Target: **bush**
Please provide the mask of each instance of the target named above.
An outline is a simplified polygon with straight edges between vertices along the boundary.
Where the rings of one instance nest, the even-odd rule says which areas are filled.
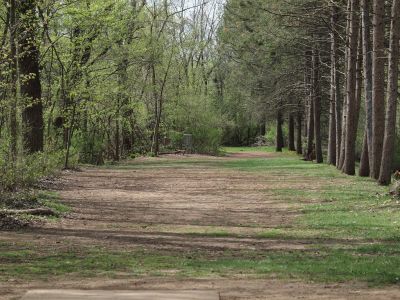
[[[22,157],[18,157],[17,162],[13,165],[7,151],[0,151],[0,191],[13,190],[21,188],[26,188],[32,185],[42,178],[53,174],[62,167],[63,163],[64,155],[63,151],[48,153],[38,153],[31,155],[27,155]]]
[[[183,138],[184,134],[181,132],[174,131],[170,131],[168,135],[170,140],[170,144],[169,148],[172,148],[173,150],[178,149],[182,149],[183,145]]]
[[[222,135],[223,134],[222,129],[214,128],[200,127],[196,127],[198,128],[193,128],[192,135],[193,133],[193,147],[195,151],[199,153],[212,154],[218,154],[219,149],[221,145]]]

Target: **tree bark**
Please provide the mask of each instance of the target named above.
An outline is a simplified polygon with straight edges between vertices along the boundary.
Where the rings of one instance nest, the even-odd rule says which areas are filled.
[[[120,114],[120,99],[117,99],[117,106],[115,124],[115,151],[114,160],[118,162],[119,160],[120,162],[121,145],[120,126],[120,122],[119,118]]]
[[[398,86],[399,72],[398,68],[399,64],[399,50],[400,28],[400,0],[393,0],[392,9],[391,29],[390,38],[390,48],[388,72],[388,93],[385,128],[384,141],[381,166],[380,170],[379,183],[383,185],[387,185],[390,184],[391,180],[392,165],[394,153],[396,126],[396,118],[398,94]]]
[[[277,120],[276,139],[276,151],[278,152],[282,152],[284,145],[284,140],[282,127],[283,123],[283,118],[281,110],[279,109],[277,113]]]
[[[320,64],[319,60],[320,60],[319,50],[314,49],[312,59],[313,64],[312,87],[313,91],[314,113],[314,123],[315,143],[315,147],[316,163],[323,163],[322,145],[321,130],[321,96],[320,73]]]
[[[346,132],[347,116],[348,98],[346,92],[343,98],[342,121],[342,126],[340,144],[338,144],[339,150],[339,155],[337,161],[337,168],[342,171],[343,167],[345,158],[345,150]],[[348,61],[347,57],[349,57],[350,33],[351,22],[351,18],[347,17],[346,26],[346,33],[345,56],[345,78],[344,82],[347,87],[348,68]],[[352,0],[347,0],[347,12],[351,11]],[[347,90],[346,86],[345,90]]]
[[[10,115],[10,152],[11,160],[14,168],[17,158],[17,148],[18,134],[17,111],[17,103],[18,99],[17,88],[17,68],[18,64],[17,51],[17,39],[16,32],[17,34],[16,11],[16,0],[10,0],[10,53],[11,57],[10,70],[10,77],[11,85],[10,94],[11,98]]]
[[[290,114],[289,117],[289,132],[288,137],[289,143],[289,151],[296,151],[295,144],[295,123],[293,114]]]
[[[260,123],[260,134],[261,136],[265,136],[266,132],[266,117],[265,114],[262,118],[261,122]]]
[[[159,133],[161,117],[161,105],[157,91],[156,82],[156,72],[155,67],[153,62],[151,66],[152,76],[152,85],[153,91],[154,105],[155,105],[154,109],[155,125],[154,124],[153,139],[152,143],[151,152],[156,156],[158,156],[159,152]]]
[[[302,153],[302,117],[302,113],[299,111],[297,114],[297,129],[296,146],[297,154],[301,155]]]
[[[24,146],[26,151],[31,154],[37,152],[43,151],[44,137],[44,128],[41,81],[40,82],[39,50],[36,44],[36,30],[37,26],[36,9],[36,0],[28,0],[24,1],[20,1],[18,6],[19,24],[18,30],[19,42],[19,67],[21,78],[21,83],[20,87],[21,95],[25,103],[22,116],[24,128],[23,133]]]
[[[351,9],[349,13],[350,25],[350,36],[348,54],[347,61],[348,59],[347,82],[346,86],[347,102],[347,120],[346,125],[345,154],[343,168],[343,173],[350,175],[355,175],[355,145],[357,129],[357,107],[358,103],[357,94],[357,60],[358,56],[359,16],[358,12],[359,10],[359,0],[351,0]]]
[[[368,143],[367,128],[365,128],[365,131],[363,141],[363,146],[361,155],[359,172],[359,176],[363,177],[367,177],[370,176],[369,154],[368,151],[369,151],[368,147]]]
[[[362,95],[363,85],[363,56],[362,39],[362,35],[360,23],[359,22],[358,44],[357,48],[357,52],[356,75],[356,90],[355,95],[356,101],[355,122],[355,137],[357,137],[359,123],[361,106]]]
[[[307,121],[307,147],[305,155],[305,159],[309,160],[313,160],[314,146],[314,99],[312,91],[311,83],[312,65],[312,52],[307,50],[306,55],[307,64],[306,62],[306,69],[305,84],[309,94],[308,104]]]
[[[379,175],[382,155],[384,132],[385,116],[385,93],[384,89],[385,79],[385,24],[384,20],[385,14],[385,1],[379,0],[373,0],[373,57],[372,61],[373,87],[372,91],[373,113],[373,128],[372,145],[373,143],[372,152],[372,157],[371,174],[373,178],[378,179]]]
[[[329,129],[328,152],[328,163],[332,165],[336,165],[337,161],[337,133],[339,129],[337,127],[337,120],[339,117],[336,110],[337,106],[337,101],[339,101],[337,88],[339,87],[337,83],[338,79],[338,35],[337,31],[338,15],[338,7],[334,4],[331,8],[331,70],[331,79],[330,102]]]
[[[362,12],[362,27],[363,49],[363,58],[364,80],[365,105],[366,117],[366,141],[363,145],[369,149],[363,149],[363,155],[368,155],[367,160],[366,157],[362,157],[360,164],[360,176],[369,176],[372,174],[365,174],[366,170],[371,173],[371,167],[373,164],[373,155],[372,157],[373,149],[373,144],[372,140],[373,132],[373,125],[372,121],[373,115],[372,79],[372,54],[371,35],[370,30],[371,26],[370,13],[370,8],[371,0],[361,0]],[[368,166],[364,166],[363,164],[367,163],[368,161]]]

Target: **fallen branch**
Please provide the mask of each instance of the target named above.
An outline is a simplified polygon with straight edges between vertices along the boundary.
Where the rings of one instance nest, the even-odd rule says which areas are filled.
[[[4,210],[0,211],[2,213],[9,215],[15,215],[26,214],[38,216],[58,216],[58,213],[57,213],[51,209],[47,208],[35,208],[37,209],[33,209],[13,210]]]
[[[186,150],[174,150],[176,151],[166,152],[162,152],[158,154],[160,155],[186,155]]]

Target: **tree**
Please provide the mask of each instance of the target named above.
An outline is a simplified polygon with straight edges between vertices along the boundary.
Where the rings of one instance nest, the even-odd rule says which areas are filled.
[[[283,119],[282,112],[278,109],[276,121],[276,151],[281,153],[284,147],[284,141],[282,125],[283,125]]]
[[[395,139],[397,108],[398,95],[399,65],[399,52],[400,30],[400,22],[399,18],[400,14],[400,0],[393,0],[392,8],[391,21],[390,41],[388,75],[388,91],[386,113],[386,118],[384,140],[383,152],[379,178],[379,183],[383,185],[388,185],[391,181],[392,164],[393,160]]]
[[[18,139],[17,109],[18,94],[17,93],[17,68],[18,64],[17,51],[17,25],[16,12],[17,8],[15,0],[10,0],[9,7],[9,12],[10,16],[9,21],[10,56],[10,83],[11,81],[10,94],[11,99],[10,108],[10,134],[11,138],[10,145],[10,151],[11,161],[13,165],[13,168],[15,168],[15,164],[17,160],[18,151],[17,147]]]
[[[36,38],[38,23],[36,9],[36,0],[20,1],[18,7],[19,24],[18,28],[19,46],[19,68],[21,79],[21,96],[25,103],[23,111],[24,137],[24,145],[28,153],[33,153],[43,151],[44,137],[42,96],[41,79],[40,81],[39,50],[37,44]]]
[[[337,121],[340,120],[340,115],[337,113],[340,113],[340,90],[339,76],[338,49],[338,18],[339,14],[337,5],[333,4],[331,7],[331,79],[330,102],[329,127],[328,150],[328,163],[332,165],[336,166],[337,160],[337,144],[340,144],[340,138],[341,124]]]
[[[316,49],[313,50],[312,61],[313,70],[312,81],[312,90],[313,96],[312,94],[314,108],[313,110],[314,116],[311,117],[314,118],[315,149],[316,159],[316,163],[323,163],[322,145],[321,128],[321,81],[319,69],[320,67],[320,61],[319,63],[320,58],[319,51]]]
[[[384,89],[385,79],[385,21],[384,23],[385,15],[385,1],[377,0],[373,0],[373,48],[372,71],[373,80],[372,99],[373,108],[372,121],[373,126],[372,145],[372,158],[371,173],[373,178],[378,179],[379,175],[382,156],[383,140],[384,136],[385,112],[385,93]]]
[[[373,102],[372,86],[373,88],[372,79],[372,52],[370,32],[371,23],[370,14],[370,8],[371,0],[361,0],[362,14],[362,28],[363,50],[364,81],[365,107],[366,115],[366,119],[364,139],[362,154],[362,158],[360,164],[360,176],[364,176],[366,177],[371,175],[371,167],[373,164]]]
[[[296,141],[296,150],[298,155],[302,155],[303,151],[302,146],[302,122],[303,118],[302,113],[300,110],[297,113],[297,120],[296,124],[297,128]]]
[[[315,127],[315,123],[314,125],[315,120],[314,115],[315,115],[314,111],[315,107],[314,102],[315,99],[313,95],[312,88],[312,72],[313,74],[312,67],[313,67],[312,62],[312,52],[307,50],[306,55],[306,66],[305,83],[306,89],[309,94],[308,98],[307,123],[307,143],[306,154],[305,156],[307,160],[313,160],[313,156],[315,145],[314,147]]]
[[[288,138],[289,142],[288,143],[289,151],[296,151],[295,142],[295,122],[293,114],[291,113],[289,116],[289,122],[288,124],[289,130]]]
[[[358,103],[357,94],[357,60],[358,56],[359,26],[359,17],[358,13],[359,9],[359,0],[348,0],[351,1],[349,14],[348,18],[350,19],[349,30],[350,37],[349,38],[349,46],[347,58],[347,64],[348,68],[347,71],[346,96],[347,100],[346,125],[346,137],[344,141],[345,147],[345,155],[343,167],[343,172],[349,175],[355,175],[355,144],[357,129],[357,101]]]

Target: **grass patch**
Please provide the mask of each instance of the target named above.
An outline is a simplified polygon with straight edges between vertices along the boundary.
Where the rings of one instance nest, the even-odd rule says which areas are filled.
[[[260,147],[225,147],[221,148],[221,153],[232,153],[251,152],[266,152],[271,153],[276,152],[275,149],[275,147],[269,146],[264,146]]]
[[[89,277],[98,276],[130,278],[140,276],[170,276],[171,272],[177,277],[226,277],[240,274],[260,278],[277,278],[304,279],[325,282],[342,282],[354,280],[362,280],[372,285],[393,284],[400,282],[400,249],[398,245],[373,245],[349,249],[323,248],[311,251],[270,251],[266,252],[252,251],[239,251],[223,253],[211,259],[203,252],[188,252],[179,254],[171,252],[151,251],[140,250],[132,251],[109,252],[102,249],[88,249],[84,251],[54,252],[40,254],[27,250],[17,252],[5,251],[0,254],[0,279],[5,280],[12,278],[17,278],[26,280],[50,278],[49,276]]]
[[[59,201],[59,197],[58,193],[49,191],[40,191],[38,194],[39,204],[40,202],[41,206],[47,207],[55,211],[56,213],[61,214],[69,213],[72,209],[70,207],[64,204],[63,204]]]

